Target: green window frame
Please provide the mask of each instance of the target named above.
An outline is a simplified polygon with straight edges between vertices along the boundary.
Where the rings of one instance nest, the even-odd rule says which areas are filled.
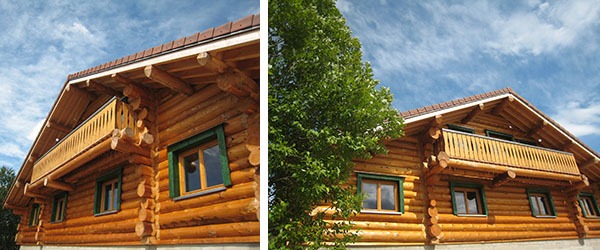
[[[472,128],[470,128],[458,125],[452,124],[448,124],[448,129],[456,131],[464,132],[465,133],[475,134],[475,130]]]
[[[578,193],[578,198],[582,212],[583,212],[584,217],[591,218],[600,218],[600,211],[598,207],[597,200],[596,200],[594,195],[590,193],[580,193],[579,195]]]
[[[549,217],[553,218],[556,217],[556,212],[552,197],[550,191],[546,189],[528,188],[526,190],[532,216],[537,217]],[[542,204],[544,210],[542,212]],[[545,200],[541,199],[545,197]]]
[[[116,213],[120,210],[121,201],[122,185],[122,166],[102,176],[96,180],[96,185],[94,201],[94,216]],[[108,201],[110,205],[108,209],[104,209],[103,205],[107,198],[108,195],[112,201]],[[108,192],[111,192],[110,196],[105,190],[106,186],[112,189]]]
[[[66,218],[66,210],[67,206],[68,194],[67,192],[62,192],[54,196],[52,209],[51,218],[51,223],[56,222],[61,222],[65,220]]]
[[[510,141],[514,141],[514,136],[511,134],[495,131],[487,129],[485,130],[486,136],[503,140]]]
[[[41,211],[40,204],[36,203],[34,203],[31,208],[29,220],[29,224],[28,222],[29,227],[33,227],[38,225],[39,223],[40,209]]]
[[[221,191],[232,185],[231,181],[229,165],[223,123],[206,131],[169,146],[168,147],[169,177],[169,189],[170,197],[176,200],[188,198],[210,193]],[[216,188],[202,189],[191,191],[182,190],[182,184],[184,177],[180,176],[180,154],[183,154],[191,149],[215,142],[218,146],[219,152],[219,159],[221,170],[222,186]]]
[[[457,216],[488,216],[488,210],[486,198],[485,194],[484,185],[476,183],[454,182],[450,182],[451,199],[452,201],[453,214]],[[471,213],[468,208],[465,207],[465,212],[459,212],[456,196],[457,194],[462,193],[466,196],[470,193],[472,193],[475,192],[476,198],[475,200],[478,207],[476,213]],[[468,206],[468,201],[464,200],[465,206]]]
[[[357,193],[362,193],[362,186],[365,181],[367,182],[371,181],[374,183],[379,182],[388,183],[392,183],[395,185],[397,193],[395,198],[397,199],[394,210],[370,209],[365,209],[362,211],[369,211],[392,212],[397,212],[404,213],[404,196],[403,183],[404,179],[403,177],[383,175],[370,174],[362,173],[357,173]],[[380,203],[379,199],[376,203]]]

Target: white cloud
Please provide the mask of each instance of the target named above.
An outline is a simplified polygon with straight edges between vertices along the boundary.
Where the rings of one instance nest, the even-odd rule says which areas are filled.
[[[600,135],[600,103],[594,103],[588,104],[576,101],[572,101],[565,104],[559,104],[556,108],[554,117],[556,121],[576,136],[596,135]]]

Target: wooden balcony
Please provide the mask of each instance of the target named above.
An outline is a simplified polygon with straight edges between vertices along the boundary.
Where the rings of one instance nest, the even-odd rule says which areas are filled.
[[[109,138],[115,129],[122,129],[128,127],[135,128],[132,114],[125,103],[113,98],[81,124],[67,135],[34,163],[31,180],[31,183],[33,183],[58,169],[66,163],[90,149],[101,142]]]
[[[539,176],[550,177],[559,177],[564,176],[569,180],[571,175],[574,180],[579,180],[581,176],[573,154],[504,140],[450,130],[442,129],[443,145],[443,151],[452,159],[456,159],[468,162],[474,162],[483,163],[487,166],[504,166],[514,170],[520,170],[530,176],[537,177],[536,172]]]

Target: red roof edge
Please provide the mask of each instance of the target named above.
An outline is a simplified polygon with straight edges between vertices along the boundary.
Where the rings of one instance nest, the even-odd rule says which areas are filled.
[[[199,32],[186,37],[184,37],[135,53],[123,57],[110,62],[105,63],[68,75],[67,82],[71,80],[83,77],[122,66],[123,65],[142,60],[155,56],[173,51],[180,48],[200,43],[210,39],[228,35],[232,33],[260,26],[260,14],[252,14],[233,22],[228,22],[218,27],[208,29],[203,32]]]

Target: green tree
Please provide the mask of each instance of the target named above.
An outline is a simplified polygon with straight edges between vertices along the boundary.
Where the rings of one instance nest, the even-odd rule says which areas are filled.
[[[6,209],[0,208],[0,249],[12,250],[13,249],[18,249],[15,243],[15,236],[17,231],[16,229],[19,222],[19,217],[13,214],[10,210]],[[4,201],[8,193],[15,176],[14,170],[3,165],[0,169],[0,201]]]
[[[350,242],[357,241],[358,233],[352,226],[351,217],[361,209],[362,195],[356,193],[356,188],[342,185],[348,181],[353,169],[353,159],[360,158],[367,159],[376,153],[386,153],[383,140],[402,136],[403,123],[396,110],[391,107],[392,96],[387,88],[378,88],[369,65],[362,62],[361,45],[357,38],[353,38],[333,0],[270,0],[268,4],[269,14],[269,79],[268,105],[269,110],[269,247],[273,249],[306,247],[315,249],[326,246],[343,248]],[[314,209],[320,204],[329,204],[328,212]],[[333,223],[329,216],[337,219]]]

